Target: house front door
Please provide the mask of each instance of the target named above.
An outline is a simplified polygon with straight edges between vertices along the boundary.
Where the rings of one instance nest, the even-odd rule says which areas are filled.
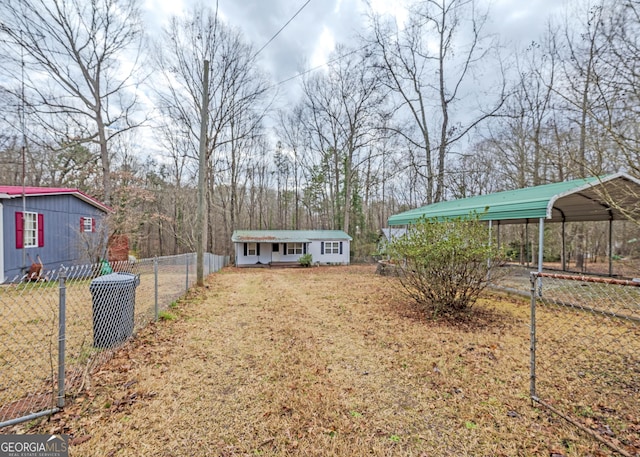
[[[272,256],[271,261],[273,262],[277,262],[281,261],[283,246],[281,243],[273,243],[272,246]]]

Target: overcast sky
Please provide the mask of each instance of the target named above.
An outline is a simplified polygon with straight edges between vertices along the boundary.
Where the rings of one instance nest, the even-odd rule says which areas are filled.
[[[296,103],[301,90],[300,79],[295,76],[306,70],[320,66],[330,60],[329,56],[337,44],[353,44],[355,36],[364,32],[370,5],[377,13],[392,14],[401,22],[407,17],[403,6],[407,0],[311,0],[290,23],[259,55],[259,63],[274,83],[287,82],[278,86],[279,95],[273,108],[277,108],[292,102]],[[550,14],[563,12],[568,2],[586,2],[590,0],[480,0],[485,8],[489,4],[490,12],[489,32],[499,35],[501,42],[507,46],[520,42],[524,45],[538,39],[544,31]],[[261,48],[291,19],[308,0],[218,0],[220,15],[228,25],[239,29],[256,51]],[[203,2],[215,9],[216,0],[142,0],[148,32],[151,36],[158,34],[171,16],[182,14],[185,10]],[[464,111],[472,116],[477,106]],[[148,130],[144,137],[154,137]],[[473,86],[469,90],[477,91]]]
[[[285,80],[304,70],[324,64],[337,43],[351,43],[355,34],[363,31],[366,20],[367,0],[311,0],[300,13],[260,54],[260,62],[276,83]],[[239,28],[256,50],[261,48],[308,0],[218,0],[221,15],[229,25]],[[486,0],[490,4],[491,30],[499,34],[504,43],[519,41],[526,43],[538,38],[543,31],[550,13],[562,11],[567,0]],[[174,14],[178,14],[199,0],[143,0],[149,30],[152,34]],[[368,0],[377,12],[397,14],[399,21],[403,19],[403,0]],[[208,4],[215,8],[215,0],[208,0]],[[288,84],[297,84],[295,79]]]

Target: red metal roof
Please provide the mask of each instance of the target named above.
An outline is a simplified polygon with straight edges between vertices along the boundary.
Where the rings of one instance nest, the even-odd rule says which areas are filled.
[[[73,195],[106,212],[113,212],[113,209],[85,193],[77,189],[69,188],[37,187],[25,186],[24,190],[25,195],[30,196],[55,195]],[[23,192],[23,186],[0,186],[0,199],[3,193],[10,198],[20,197]]]

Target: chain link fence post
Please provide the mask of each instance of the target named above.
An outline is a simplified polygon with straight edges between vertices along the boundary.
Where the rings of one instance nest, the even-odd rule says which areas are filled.
[[[158,260],[157,256],[153,259],[154,271],[154,320],[158,322],[159,315],[158,292]]]
[[[530,311],[530,397],[532,401],[536,401],[536,326],[536,282],[537,284],[536,274],[532,272],[530,275],[530,292],[531,296]]]
[[[185,255],[186,261],[186,273],[185,288],[185,292],[187,292],[189,288],[189,254],[187,254]]]
[[[66,280],[67,274],[66,269],[62,268],[59,277],[59,318],[58,341],[58,382],[57,405],[59,408],[63,408],[65,403],[65,368],[66,334]]]

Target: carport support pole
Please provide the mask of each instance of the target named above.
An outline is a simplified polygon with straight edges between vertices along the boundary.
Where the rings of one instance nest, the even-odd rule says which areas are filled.
[[[489,238],[488,243],[490,248],[492,244],[492,220],[489,220],[488,230]],[[490,271],[491,267],[491,260],[489,257],[487,260],[487,281],[490,281],[491,277]]]
[[[541,273],[543,268],[543,263],[544,241],[544,219],[540,217],[539,222],[539,234],[538,257],[538,267],[537,269],[538,273]],[[538,295],[542,297],[542,278],[539,276],[537,280]]]
[[[613,235],[613,221],[611,218],[609,221],[609,237],[608,241],[609,247],[609,277],[613,277],[613,245],[612,241]]]
[[[544,243],[544,219],[540,217],[539,222],[539,235],[538,258],[538,272],[542,272],[543,259]]]
[[[65,361],[66,339],[66,269],[63,268],[60,272],[59,279],[59,321],[58,344],[58,377],[57,408],[63,408],[65,403]]]
[[[563,219],[561,227],[561,245],[562,253],[561,253],[562,271],[565,272],[566,270],[566,241],[565,226],[565,222]]]
[[[528,269],[529,266],[529,261],[530,257],[529,248],[529,233],[528,229],[529,225],[529,220],[527,219],[525,223],[525,247],[524,252],[525,260],[524,264],[525,263]]]

